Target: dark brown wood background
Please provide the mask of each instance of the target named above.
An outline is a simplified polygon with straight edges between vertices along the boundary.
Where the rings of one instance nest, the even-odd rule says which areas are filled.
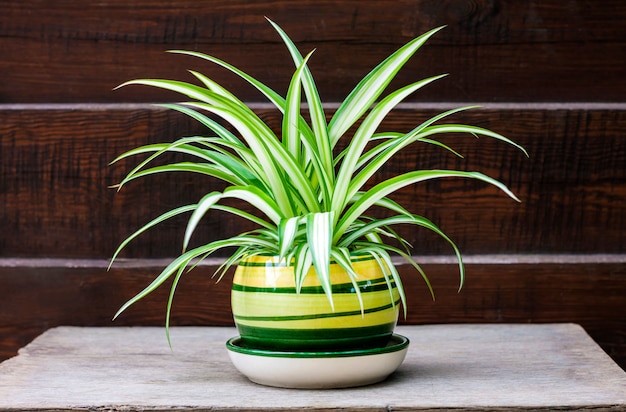
[[[412,187],[399,193],[395,200],[435,221],[456,241],[468,258],[467,285],[457,294],[458,274],[448,245],[427,232],[406,228],[400,230],[412,242],[436,288],[437,300],[432,302],[419,278],[406,267],[400,265],[409,293],[408,323],[469,322],[579,322],[622,367],[626,367],[626,24],[626,3],[619,0],[581,1],[443,0],[365,1],[187,1],[146,0],[101,2],[12,0],[0,2],[0,321],[0,360],[14,355],[18,348],[49,327],[60,325],[163,325],[166,289],[130,309],[113,324],[110,319],[119,306],[141,288],[180,250],[181,222],[174,220],[139,238],[124,253],[123,260],[107,273],[108,259],[122,239],[151,218],[172,207],[197,201],[205,192],[220,187],[215,181],[183,174],[131,183],[119,193],[111,188],[133,164],[131,160],[108,166],[115,156],[134,146],[206,132],[186,117],[154,107],[149,103],[176,100],[177,96],[143,87],[112,88],[137,76],[191,80],[186,69],[200,70],[228,87],[250,104],[276,130],[280,125],[280,115],[266,106],[256,91],[222,69],[193,58],[164,53],[171,48],[208,52],[240,67],[284,94],[293,66],[284,47],[263,16],[279,22],[304,52],[317,49],[309,65],[330,111],[371,68],[399,46],[435,26],[446,25],[402,70],[394,86],[444,72],[450,75],[416,94],[385,122],[386,129],[408,130],[428,116],[463,103],[479,103],[483,107],[455,116],[454,120],[492,128],[527,147],[530,159],[509,146],[472,137],[450,136],[445,141],[467,156],[461,160],[431,147],[413,146],[376,178],[415,168],[457,168],[482,171],[505,182],[523,201],[519,205],[490,187],[467,181],[448,180]],[[228,281],[216,285],[209,277],[221,258],[217,257],[186,276],[175,300],[174,323],[181,325],[231,325]],[[196,241],[201,243],[246,227],[232,217],[217,215],[204,223]]]

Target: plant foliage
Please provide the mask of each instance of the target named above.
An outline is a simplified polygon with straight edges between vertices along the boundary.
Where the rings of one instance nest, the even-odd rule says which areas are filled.
[[[391,256],[397,254],[407,259],[421,275],[432,293],[428,278],[411,256],[408,243],[393,230],[394,225],[407,224],[427,228],[449,242],[458,259],[462,286],[464,278],[464,267],[459,249],[435,224],[424,217],[411,213],[388,196],[407,186],[434,179],[456,177],[475,179],[496,186],[513,199],[518,200],[504,184],[482,173],[451,170],[416,170],[401,174],[367,188],[366,183],[395,155],[412,143],[434,144],[457,155],[451,148],[433,138],[444,133],[465,133],[493,138],[512,145],[525,152],[523,148],[500,134],[476,126],[440,123],[444,118],[471,107],[462,107],[444,112],[422,123],[407,133],[376,132],[386,115],[411,94],[443,76],[427,78],[381,96],[393,78],[414,53],[441,28],[434,29],[412,40],[385,59],[359,82],[328,121],[316,85],[307,64],[313,52],[303,56],[281,28],[270,21],[288,48],[296,68],[284,97],[239,69],[215,57],[196,52],[176,50],[171,52],[194,56],[216,64],[239,76],[260,91],[282,114],[282,133],[279,137],[248,107],[229,91],[201,73],[191,71],[200,85],[170,80],[147,79],[133,80],[120,85],[146,85],[177,92],[190,100],[182,103],[161,105],[190,116],[212,131],[211,136],[182,138],[172,143],[154,144],[136,148],[121,155],[114,162],[136,155],[148,155],[116,186],[121,187],[133,180],[151,174],[186,171],[214,177],[229,184],[223,192],[209,192],[195,204],[179,207],[154,219],[128,237],[113,255],[112,262],[127,244],[145,231],[169,218],[183,214],[190,214],[184,236],[182,254],[175,259],[142,291],[122,306],[117,315],[173,277],[167,312],[167,323],[176,286],[184,272],[219,249],[232,247],[236,250],[217,272],[219,280],[232,265],[251,255],[277,255],[289,262],[294,262],[296,285],[300,286],[312,265],[332,306],[329,265],[332,260],[343,266],[356,283],[358,276],[352,269],[349,257],[353,254],[369,254],[379,261],[389,280],[397,284],[404,304],[404,295],[400,278],[391,261]],[[253,222],[258,229],[189,249],[190,240],[199,223],[212,210],[221,210]],[[171,151],[190,155],[191,161],[152,166],[153,160]],[[236,199],[250,204],[260,212],[256,215],[219,203],[226,199]],[[390,217],[378,219],[366,215],[375,206],[392,212]],[[345,150],[338,150],[337,144],[346,138]],[[219,121],[228,123],[232,128],[225,128]]]

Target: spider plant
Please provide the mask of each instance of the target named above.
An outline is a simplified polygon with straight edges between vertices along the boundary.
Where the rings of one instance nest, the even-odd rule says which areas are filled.
[[[393,230],[394,225],[405,224],[427,228],[449,242],[458,259],[461,287],[464,279],[464,268],[460,251],[450,238],[428,219],[410,212],[390,198],[393,193],[407,186],[439,178],[471,178],[493,185],[512,198],[518,200],[504,184],[482,173],[453,170],[411,170],[366,188],[371,178],[400,151],[414,143],[434,145],[459,156],[453,149],[436,140],[436,136],[447,133],[464,133],[496,139],[514,146],[525,152],[523,148],[502,135],[486,129],[469,125],[440,123],[447,117],[471,107],[461,107],[443,112],[420,124],[407,133],[378,132],[379,126],[389,112],[410,95],[442,77],[436,76],[421,80],[381,96],[393,78],[414,53],[441,28],[434,29],[412,40],[389,56],[362,79],[340,105],[328,122],[315,82],[307,64],[313,53],[303,56],[283,30],[270,21],[289,50],[295,69],[285,97],[239,69],[215,57],[194,51],[172,51],[206,60],[234,73],[260,91],[282,114],[282,130],[279,136],[248,107],[232,93],[203,74],[191,70],[198,84],[170,80],[150,79],[133,80],[120,85],[146,85],[181,93],[188,101],[160,106],[183,113],[198,121],[213,133],[208,136],[184,137],[171,143],[153,144],[136,148],[121,155],[114,162],[136,155],[147,156],[117,185],[118,189],[135,179],[148,175],[173,172],[192,172],[214,177],[227,183],[226,190],[208,192],[196,203],[176,208],[153,219],[123,241],[113,256],[112,262],[127,244],[142,233],[167,219],[183,214],[190,214],[182,243],[182,252],[142,291],[122,306],[117,315],[173,277],[167,309],[167,326],[174,292],[181,276],[203,259],[220,249],[234,247],[234,252],[216,272],[219,280],[231,266],[252,255],[274,255],[294,264],[296,287],[300,286],[312,265],[331,305],[333,300],[329,270],[332,261],[341,265],[356,283],[358,276],[351,266],[351,254],[370,255],[384,268],[389,284],[393,281],[398,286],[403,304],[405,299],[400,278],[391,260],[392,255],[402,256],[412,264],[424,279],[431,293],[432,289],[427,277],[411,256],[408,243]],[[257,229],[189,249],[190,240],[200,221],[211,210],[223,211],[251,221]],[[162,155],[173,152],[187,155],[193,160],[152,166],[151,162]],[[260,213],[254,214],[219,202],[226,199],[236,199],[253,205]],[[378,219],[367,214],[376,207],[391,211],[391,216]],[[338,143],[346,139],[343,150],[338,150]],[[224,121],[232,127],[223,127]]]

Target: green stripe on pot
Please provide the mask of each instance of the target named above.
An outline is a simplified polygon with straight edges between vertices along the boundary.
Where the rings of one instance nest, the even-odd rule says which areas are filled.
[[[246,316],[234,315],[235,321],[259,321],[272,322],[295,321],[317,319],[340,317],[351,316],[374,313],[398,307],[400,300],[398,299],[395,303],[368,309],[335,313],[332,312],[306,315],[292,316],[289,315],[285,316]]]
[[[398,310],[389,309],[384,311],[371,315],[364,319],[361,315],[355,315],[338,318],[319,318],[300,320],[289,320],[280,322],[247,320],[236,321],[237,326],[243,325],[249,327],[284,329],[292,328],[296,330],[309,330],[330,329],[341,330],[347,328],[362,328],[384,324],[393,319]]]
[[[293,266],[292,262],[280,261],[277,259],[273,260],[269,259],[263,262],[258,262],[250,259],[241,261],[236,265],[240,266],[251,267],[286,267]],[[372,256],[368,254],[362,255],[351,255],[351,262],[362,262],[371,260],[375,260]],[[330,263],[334,264],[336,263],[332,258]]]
[[[290,293],[296,293],[296,287],[262,287],[250,286],[234,283],[231,288],[235,291],[248,292],[253,292]],[[393,289],[397,286],[392,279],[388,285],[383,277],[376,279],[357,282],[357,285],[362,292],[378,291],[383,290],[388,290],[390,284]],[[355,286],[351,283],[340,284],[332,285],[332,294],[351,293],[355,293]],[[324,294],[325,292],[321,286],[306,286],[301,288],[300,294]]]
[[[368,327],[335,329],[291,329],[269,328],[250,327],[243,325],[239,325],[239,330],[243,341],[246,345],[256,348],[268,348],[298,350],[313,348],[317,350],[325,348],[341,348],[348,347],[354,349],[358,348],[379,347],[388,340],[392,333],[396,323]]]

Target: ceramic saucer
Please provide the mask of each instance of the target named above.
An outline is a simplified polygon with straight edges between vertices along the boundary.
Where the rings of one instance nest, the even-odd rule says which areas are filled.
[[[319,352],[306,352],[276,351],[246,347],[242,342],[240,337],[234,337],[228,340],[226,344],[231,361],[240,372],[252,381],[264,385],[288,388],[340,388],[367,385],[382,381],[397,369],[403,361],[408,350],[409,342],[408,338],[394,333],[385,346],[376,348],[341,351]]]

